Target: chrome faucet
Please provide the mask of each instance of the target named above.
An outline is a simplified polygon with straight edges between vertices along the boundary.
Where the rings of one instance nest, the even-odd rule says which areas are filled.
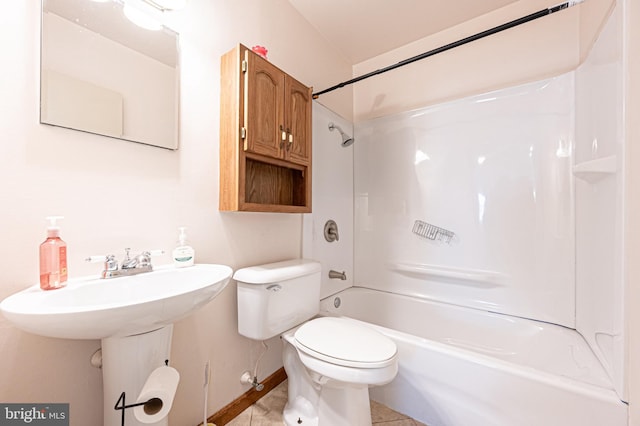
[[[130,257],[130,248],[125,248],[125,256],[121,263],[121,270],[141,269],[151,267],[150,256],[150,252],[146,251],[138,255],[133,258]]]
[[[101,278],[113,278],[123,276],[129,276],[152,271],[153,267],[151,263],[151,256],[164,254],[163,250],[144,251],[132,258],[130,256],[130,248],[125,248],[125,256],[120,265],[114,255],[98,256],[91,256],[85,259],[87,262],[104,262],[104,268],[101,274]]]
[[[345,280],[347,279],[346,274],[343,270],[343,272],[339,272],[334,270],[330,270],[328,273],[328,277],[331,279],[336,279]]]

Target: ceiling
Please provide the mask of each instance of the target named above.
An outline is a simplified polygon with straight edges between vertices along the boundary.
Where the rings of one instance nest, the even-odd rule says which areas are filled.
[[[289,0],[290,4],[337,49],[350,64],[358,63],[510,4],[520,0],[314,0]],[[168,64],[175,63],[175,39],[165,31],[157,32],[140,30],[123,18],[120,3],[98,3],[86,0],[44,0],[46,9],[117,41],[121,39],[128,40],[130,47],[147,53]],[[168,58],[166,51],[156,51],[159,46],[170,46]],[[139,46],[130,44],[132,40],[138,40]],[[141,35],[133,36],[132,31],[137,31]],[[106,20],[110,23],[106,26],[102,23]]]
[[[510,4],[519,0],[341,0],[289,0],[293,7],[333,45],[351,64],[355,64],[443,30]]]

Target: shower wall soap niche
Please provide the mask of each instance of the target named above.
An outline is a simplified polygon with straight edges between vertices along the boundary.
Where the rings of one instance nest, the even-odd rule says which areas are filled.
[[[312,90],[246,47],[240,44],[221,57],[220,154],[220,190],[219,209],[223,211],[248,211],[306,213],[311,212],[311,114]]]

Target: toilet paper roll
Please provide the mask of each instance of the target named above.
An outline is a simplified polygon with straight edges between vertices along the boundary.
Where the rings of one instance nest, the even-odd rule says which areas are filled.
[[[145,402],[146,404],[134,407],[134,413],[135,417],[139,422],[147,424],[157,422],[165,418],[168,414],[171,408],[180,377],[177,370],[168,366],[163,366],[156,369],[150,374],[137,399],[137,403]]]

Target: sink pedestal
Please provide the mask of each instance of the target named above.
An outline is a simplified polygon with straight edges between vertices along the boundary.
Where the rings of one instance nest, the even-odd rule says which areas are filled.
[[[104,426],[122,426],[122,410],[115,409],[116,402],[120,408],[123,404],[119,400],[124,391],[126,405],[134,405],[149,375],[157,368],[165,365],[165,360],[169,360],[171,344],[173,325],[168,325],[156,330],[141,334],[130,336],[102,338],[102,361],[104,404]],[[125,426],[146,426],[149,424],[139,422],[134,415],[134,408],[127,408],[125,412]],[[168,416],[152,425],[157,426],[168,426]]]

